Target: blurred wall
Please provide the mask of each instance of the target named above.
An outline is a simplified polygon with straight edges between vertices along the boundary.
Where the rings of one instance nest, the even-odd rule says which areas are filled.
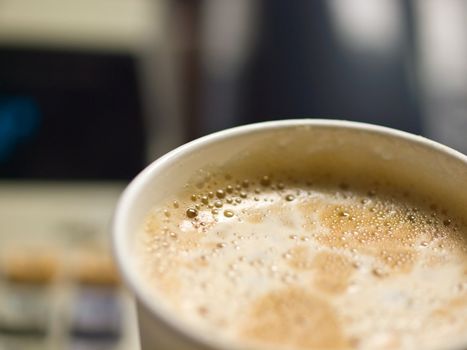
[[[190,139],[217,130],[236,125],[264,120],[303,117],[337,118],[374,123],[428,136],[463,151],[467,152],[466,79],[465,73],[467,56],[465,46],[467,4],[461,0],[430,0],[426,1],[392,0],[346,0],[282,2],[278,0],[252,1],[205,0],[193,2],[177,1],[175,7],[185,7],[190,17],[186,51],[191,53],[186,61],[181,60],[181,67],[190,67],[188,75],[181,75],[180,83],[192,87],[181,101],[189,100],[183,114],[189,129],[186,136]]]

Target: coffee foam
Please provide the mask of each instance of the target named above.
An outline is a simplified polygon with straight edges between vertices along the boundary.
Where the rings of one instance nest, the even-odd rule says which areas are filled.
[[[181,321],[202,332],[213,332],[235,343],[256,348],[329,349],[437,348],[461,337],[467,328],[467,266],[465,238],[466,224],[451,207],[403,177],[395,177],[385,169],[354,166],[345,153],[330,162],[330,155],[325,152],[308,160],[291,159],[299,166],[291,167],[273,157],[257,158],[253,156],[237,159],[224,168],[204,168],[180,191],[150,213],[139,236],[138,266],[154,296],[166,300],[168,308],[180,316]]]

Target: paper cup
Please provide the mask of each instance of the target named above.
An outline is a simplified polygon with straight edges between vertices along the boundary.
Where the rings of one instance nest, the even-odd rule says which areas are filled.
[[[113,240],[115,257],[126,284],[134,294],[136,299],[141,345],[143,350],[241,349],[238,345],[223,341],[214,334],[207,334],[196,331],[185,324],[174,314],[163,307],[164,302],[151,294],[143,278],[135,266],[134,253],[131,248],[136,235],[151,208],[169,194],[175,192],[192,177],[196,170],[208,165],[224,163],[224,161],[266,142],[283,143],[285,152],[290,152],[287,144],[299,142],[303,145],[292,152],[318,152],[324,150],[337,153],[352,150],[355,158],[349,160],[358,162],[361,156],[371,162],[375,170],[382,171],[391,170],[415,186],[420,185],[430,189],[431,193],[439,194],[454,207],[467,208],[467,157],[452,149],[422,137],[383,127],[361,123],[333,120],[301,119],[267,122],[243,126],[226,130],[195,140],[176,149],[155,161],[140,173],[129,185],[120,198],[113,220]],[[459,339],[459,347],[467,347],[467,339]]]

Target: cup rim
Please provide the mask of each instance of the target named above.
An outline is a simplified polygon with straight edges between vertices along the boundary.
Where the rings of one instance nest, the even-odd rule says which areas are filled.
[[[191,327],[186,326],[175,317],[162,308],[162,302],[156,298],[150,299],[142,290],[144,286],[140,283],[129,261],[131,257],[126,241],[127,232],[123,229],[131,211],[132,204],[146,185],[158,172],[162,168],[174,163],[186,153],[194,152],[222,140],[261,131],[297,127],[305,127],[334,128],[362,131],[370,133],[393,137],[432,149],[467,164],[467,156],[447,146],[422,136],[383,126],[359,122],[333,119],[286,119],[243,125],[223,130],[199,138],[178,147],[153,161],[140,172],[127,186],[121,195],[114,211],[111,228],[113,255],[123,279],[126,285],[134,295],[138,302],[150,311],[152,318],[156,320],[164,327],[169,329],[181,337],[202,347],[218,349],[240,350],[240,346],[206,336],[201,332],[197,332]]]

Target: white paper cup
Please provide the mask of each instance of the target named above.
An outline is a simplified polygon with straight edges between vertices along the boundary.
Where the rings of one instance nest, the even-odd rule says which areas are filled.
[[[113,229],[114,254],[121,272],[126,283],[136,297],[141,345],[143,350],[228,349],[240,349],[240,347],[221,340],[216,335],[197,332],[185,324],[174,314],[167,311],[162,300],[157,299],[145,286],[145,282],[135,267],[132,249],[132,242],[151,208],[169,194],[177,191],[198,169],[211,164],[221,164],[232,157],[265,142],[283,142],[286,148],[289,141],[301,138],[309,147],[308,151],[330,149],[337,152],[355,148],[363,156],[367,156],[374,161],[374,168],[381,170],[393,168],[415,186],[420,185],[429,186],[431,192],[440,194],[453,205],[459,208],[467,208],[467,156],[445,146],[422,137],[383,127],[360,123],[332,120],[302,119],[267,122],[249,125],[226,130],[195,140],[176,149],[155,161],[140,173],[129,185],[122,195],[114,214]],[[458,348],[467,348],[467,339],[461,339]]]

